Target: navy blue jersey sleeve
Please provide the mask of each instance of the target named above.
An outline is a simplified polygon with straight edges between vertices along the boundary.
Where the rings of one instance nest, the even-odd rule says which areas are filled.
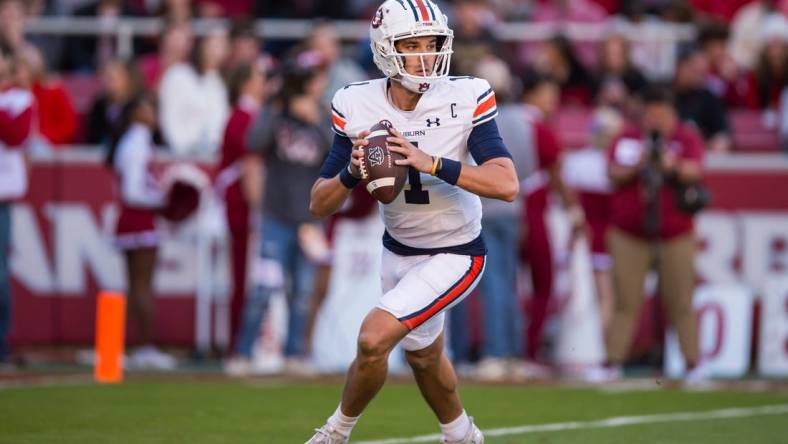
[[[327,178],[333,178],[344,168],[346,168],[351,159],[352,144],[351,140],[347,137],[336,134],[335,133],[331,149],[320,170],[320,177]]]
[[[501,137],[495,120],[490,120],[473,128],[468,139],[468,149],[478,166],[489,160],[494,158],[503,157],[512,158]]]

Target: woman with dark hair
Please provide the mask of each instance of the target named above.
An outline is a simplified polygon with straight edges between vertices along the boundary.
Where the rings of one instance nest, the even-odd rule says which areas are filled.
[[[152,292],[153,276],[159,242],[159,237],[155,224],[156,212],[164,206],[164,197],[151,166],[154,151],[153,134],[156,124],[156,111],[154,102],[149,96],[139,95],[131,99],[123,108],[121,122],[108,152],[107,164],[114,172],[118,180],[121,210],[116,229],[116,246],[123,252],[127,274],[127,297],[129,309],[129,319],[137,324],[139,346],[130,357],[130,365],[139,368],[172,369],[175,365],[174,359],[153,346],[153,329],[154,309]]]
[[[788,19],[774,16],[765,26],[764,33],[764,41],[756,67],[749,80],[749,87],[748,104],[750,108],[763,110],[768,109],[779,109],[780,94],[788,84]]]
[[[594,101],[601,106],[612,106],[627,112],[630,100],[646,86],[647,82],[644,76],[632,63],[631,59],[629,42],[623,35],[615,34],[607,38],[600,47],[596,74],[593,86],[593,93]]]
[[[169,147],[178,155],[216,152],[221,141],[223,130],[229,114],[227,91],[221,75],[221,71],[229,50],[226,32],[222,29],[215,29],[202,38],[196,46],[190,63],[185,62],[172,65],[162,76],[159,92],[161,108],[160,118],[162,134]]]
[[[102,91],[92,104],[87,120],[86,131],[86,142],[90,144],[101,144],[110,143],[112,136],[112,129],[120,124],[121,116],[124,106],[129,99],[139,93],[143,87],[142,75],[135,62],[114,58],[101,67],[100,77],[103,87]]]
[[[577,105],[588,106],[591,102],[591,76],[580,61],[571,45],[570,41],[565,36],[557,35],[543,43],[534,63],[534,68],[539,74],[551,77],[557,81],[561,89],[561,105]]]
[[[262,104],[266,83],[262,63],[242,62],[231,71],[228,79],[230,102],[233,107],[224,132],[219,169],[215,182],[216,193],[223,198],[225,203],[226,217],[231,239],[232,269],[233,287],[230,306],[230,330],[233,335],[232,349],[234,345],[235,335],[239,328],[246,286],[248,248],[250,228],[250,208],[259,209],[262,189],[260,184],[261,178],[257,175],[253,164],[250,170],[249,150],[246,143],[246,134]],[[251,159],[252,164],[256,159]]]
[[[307,205],[313,180],[317,177],[331,141],[329,116],[321,105],[321,99],[328,82],[325,60],[315,51],[302,51],[296,53],[285,62],[282,72],[282,86],[272,104],[262,109],[246,139],[250,150],[259,156],[254,157],[258,171],[264,158],[266,165],[265,183],[263,189],[260,247],[252,278],[254,287],[247,295],[235,350],[238,357],[228,362],[227,371],[231,374],[244,374],[256,370],[251,365],[252,348],[257,337],[268,300],[273,293],[283,290],[287,297],[289,312],[288,332],[284,352],[290,371],[304,370],[306,348],[304,330],[313,284],[316,263],[324,259],[327,250],[321,227],[315,225]]]

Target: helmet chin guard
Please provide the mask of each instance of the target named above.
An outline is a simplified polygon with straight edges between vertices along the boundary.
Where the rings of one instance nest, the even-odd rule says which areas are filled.
[[[388,77],[415,93],[423,93],[428,91],[433,83],[447,77],[449,72],[452,52],[453,31],[448,27],[447,18],[431,0],[387,0],[378,9],[371,22],[370,31],[371,48],[376,66]],[[436,52],[410,53],[399,53],[395,47],[396,42],[403,39],[423,36],[436,36],[438,40],[438,47]],[[407,73],[405,65],[405,56],[409,59],[418,57],[421,65],[419,75]]]

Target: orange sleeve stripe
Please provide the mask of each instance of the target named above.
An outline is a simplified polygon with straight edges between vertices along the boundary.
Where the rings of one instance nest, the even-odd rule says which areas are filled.
[[[343,120],[334,114],[332,112],[332,122],[338,127],[344,130],[346,123],[347,122]]]
[[[493,94],[487,99],[485,101],[478,105],[473,115],[474,118],[485,113],[496,105],[495,95]]]

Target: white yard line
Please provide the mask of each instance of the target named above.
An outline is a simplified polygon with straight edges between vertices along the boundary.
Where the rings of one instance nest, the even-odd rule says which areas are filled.
[[[27,388],[50,387],[91,385],[94,382],[92,376],[79,374],[79,375],[46,376],[23,379],[18,379],[0,380],[0,390]]]
[[[788,404],[742,408],[732,408],[698,412],[683,412],[636,416],[623,416],[591,421],[579,421],[519,426],[484,430],[485,437],[517,435],[532,433],[599,428],[610,428],[641,424],[668,422],[693,421],[773,415],[788,414]],[[358,444],[396,444],[430,442],[434,442],[440,439],[440,435],[434,434],[403,438],[395,438],[382,440],[358,442]]]

